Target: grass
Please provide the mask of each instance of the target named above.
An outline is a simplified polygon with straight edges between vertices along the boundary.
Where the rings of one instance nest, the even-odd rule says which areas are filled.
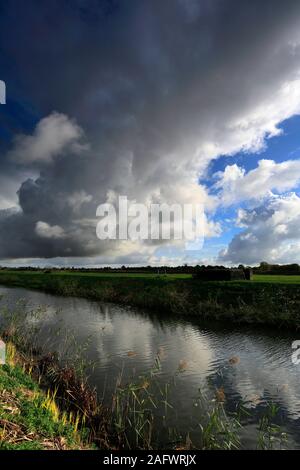
[[[167,281],[192,279],[192,274],[152,273],[140,273],[108,272],[85,272],[85,273],[73,271],[55,271],[48,273],[44,273],[41,271],[14,271],[5,270],[0,272],[0,282],[2,276],[5,278],[10,275],[14,276],[16,275],[27,276],[31,278],[35,276],[39,277],[41,274],[46,275],[71,278],[69,277],[84,277],[99,278],[100,280],[111,279],[139,279]],[[251,283],[272,283],[276,284],[280,283],[287,284],[300,284],[300,275],[276,275],[254,274]],[[235,281],[233,282],[243,284],[249,281]]]
[[[78,450],[89,448],[83,433],[78,431],[78,421],[71,416],[61,412],[55,400],[55,396],[50,391],[46,394],[40,389],[38,385],[24,368],[16,362],[14,348],[10,344],[10,358],[7,364],[0,366],[0,450],[63,450],[74,449]]]
[[[48,274],[58,276],[80,276],[98,278],[134,278],[157,279],[163,280],[186,279],[191,279],[193,275],[189,274],[178,274],[150,273],[144,273],[104,272],[91,272],[67,271],[68,270],[60,271],[45,272],[41,271],[24,271],[7,270],[0,272],[0,276],[2,273],[13,274],[19,274],[31,276],[44,274]]]
[[[234,281],[204,282],[185,276],[167,275],[127,274],[62,272],[14,271],[2,270],[0,274],[0,284],[42,290],[49,293],[68,296],[77,296],[97,300],[112,302],[149,309],[157,312],[161,315],[175,315],[195,318],[201,320],[214,320],[237,323],[266,325],[274,327],[296,329],[300,328],[300,287],[294,278],[290,276],[272,276],[256,275],[253,281]]]
[[[300,284],[300,275],[268,275],[258,274],[253,276],[253,282],[259,282],[279,284]]]

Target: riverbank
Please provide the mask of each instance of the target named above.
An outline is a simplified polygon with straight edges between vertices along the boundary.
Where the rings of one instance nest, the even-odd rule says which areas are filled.
[[[0,366],[0,450],[82,450],[91,448],[87,438],[87,433],[78,429],[78,419],[67,413],[60,410],[53,394],[44,392],[38,383],[33,377],[11,343],[8,346],[7,361],[5,365]]]
[[[177,315],[202,319],[229,321],[234,323],[267,325],[275,327],[295,329],[300,328],[300,284],[292,283],[253,281],[205,282],[190,278],[180,278],[168,276],[131,276],[103,275],[80,273],[39,272],[35,271],[10,271],[2,270],[0,274],[0,284],[10,286],[41,290],[53,294],[68,296],[76,296],[91,299],[118,303],[153,310],[162,315]]]

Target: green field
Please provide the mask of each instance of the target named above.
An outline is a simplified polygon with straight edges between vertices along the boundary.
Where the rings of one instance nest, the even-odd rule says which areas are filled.
[[[78,296],[101,301],[105,301],[143,308],[154,311],[161,316],[168,316],[173,315],[230,322],[269,325],[285,328],[300,328],[300,276],[275,276],[255,275],[252,281],[220,281],[206,282],[195,279],[190,275],[124,273],[85,273],[73,271],[15,271],[1,270],[0,275],[0,284],[10,286],[41,290],[52,294],[68,296]]]
[[[56,271],[54,270],[51,274],[59,276],[83,276],[88,277],[111,278],[133,278],[164,279],[170,279],[168,280],[177,279],[187,279],[192,278],[192,274],[172,274],[150,273],[134,273],[112,272],[91,272],[67,271]],[[43,274],[39,271],[22,271],[22,274],[31,276],[34,275],[39,275]],[[12,274],[16,273],[16,271],[4,271],[4,272]],[[1,270],[0,275],[1,277]]]
[[[254,275],[253,277],[253,281],[258,282],[278,283],[291,284],[299,284],[300,282],[300,275],[264,275],[260,274],[258,275]]]
[[[50,274],[53,276],[61,276],[68,277],[72,276],[100,278],[131,278],[135,279],[142,278],[146,279],[165,280],[188,279],[192,279],[192,274],[174,274],[170,273],[166,274],[162,273],[135,273],[113,272],[92,272],[66,271],[54,271]],[[300,284],[300,275],[274,275],[254,274],[251,282],[290,284]],[[8,270],[0,272],[0,282],[2,273],[5,274],[28,276],[30,277],[35,276],[39,276],[44,273],[40,271],[11,271]],[[230,281],[236,283],[245,283],[242,281]]]

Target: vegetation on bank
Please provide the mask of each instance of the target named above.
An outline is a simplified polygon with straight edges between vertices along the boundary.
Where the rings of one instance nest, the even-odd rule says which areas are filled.
[[[0,284],[42,290],[53,294],[79,296],[91,299],[119,303],[158,311],[160,315],[171,314],[192,317],[199,319],[231,321],[236,323],[257,324],[296,329],[300,326],[300,286],[295,282],[285,282],[280,275],[277,279],[267,277],[262,279],[256,275],[254,281],[218,281],[210,282],[202,281],[188,277],[179,277],[166,275],[134,275],[128,276],[120,274],[95,274],[67,272],[19,271],[2,270],[0,274]]]
[[[78,420],[70,414],[60,411],[53,394],[43,392],[35,380],[21,363],[13,346],[10,342],[8,346],[7,364],[0,366],[0,450],[63,450],[74,449],[78,450],[90,448],[84,432],[78,430]]]

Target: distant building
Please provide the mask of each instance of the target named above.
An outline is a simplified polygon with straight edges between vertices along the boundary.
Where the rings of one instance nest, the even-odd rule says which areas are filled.
[[[222,281],[245,280],[251,280],[251,269],[239,269],[235,268],[231,269],[227,268],[201,268],[192,276],[196,279],[207,281]]]

